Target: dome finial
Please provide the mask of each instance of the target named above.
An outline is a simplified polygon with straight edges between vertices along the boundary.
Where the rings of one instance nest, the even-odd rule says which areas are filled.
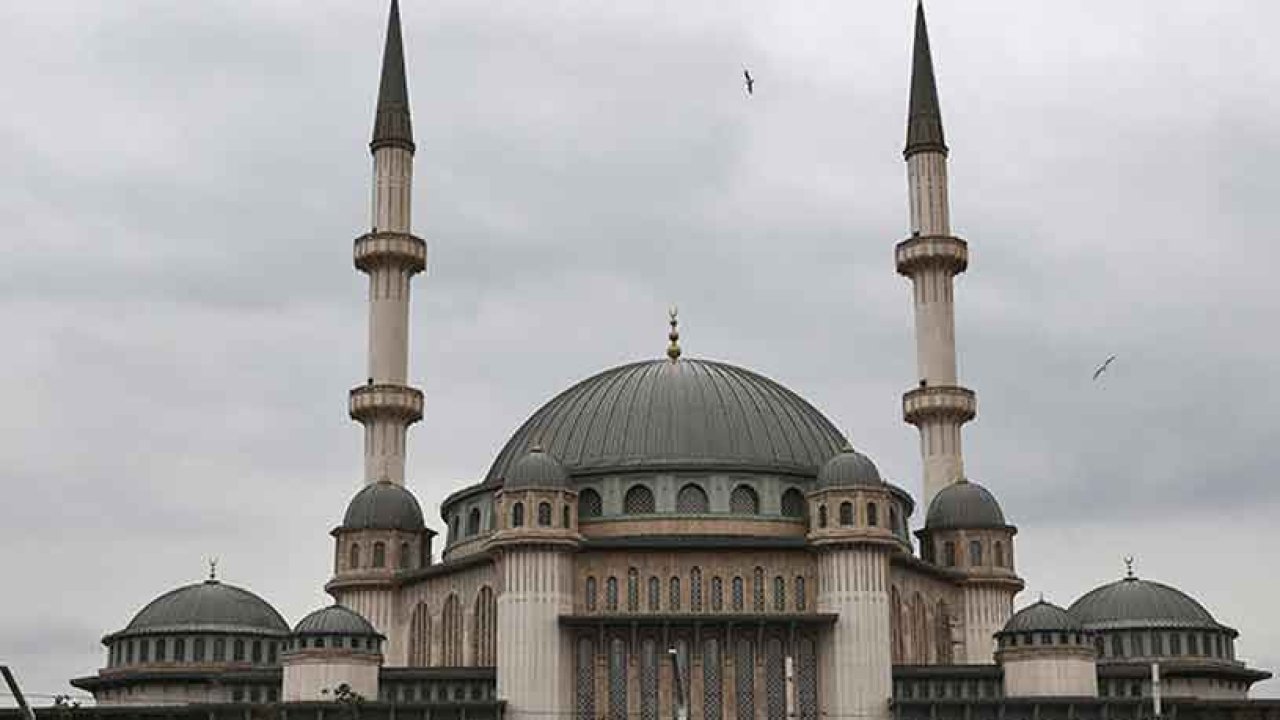
[[[682,353],[679,343],[678,320],[678,308],[673,305],[669,311],[669,320],[670,330],[668,336],[670,344],[667,350],[667,356],[673,361],[678,360]]]
[[[1126,565],[1126,579],[1135,579],[1136,577],[1134,571],[1134,564],[1135,558],[1131,555],[1124,558],[1124,561]]]
[[[218,559],[215,557],[211,557],[207,560],[209,567],[209,574],[207,580],[209,582],[217,582],[217,571]]]

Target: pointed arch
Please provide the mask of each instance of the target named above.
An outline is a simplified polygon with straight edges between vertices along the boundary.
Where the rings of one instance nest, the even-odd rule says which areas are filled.
[[[456,594],[451,593],[444,603],[441,620],[441,665],[448,667],[458,667],[462,665],[462,636],[463,632],[462,613],[460,603]]]
[[[477,594],[474,607],[472,636],[471,640],[473,664],[477,666],[491,667],[496,665],[496,604],[493,589],[486,585],[481,588]]]
[[[898,586],[892,585],[890,594],[891,624],[891,650],[892,664],[905,664],[905,651],[903,631],[903,608]]]
[[[419,601],[411,614],[408,664],[412,667],[428,667],[431,663],[431,614],[429,606],[425,602]]]

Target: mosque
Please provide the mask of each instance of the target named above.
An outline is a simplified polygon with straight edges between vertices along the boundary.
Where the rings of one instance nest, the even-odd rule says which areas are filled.
[[[969,267],[969,245],[950,231],[948,159],[923,8],[917,6],[905,152],[911,225],[894,250],[896,269],[913,288],[918,382],[903,395],[902,418],[919,430],[924,493],[918,498],[888,480],[809,402],[775,381],[739,366],[684,356],[673,314],[666,356],[604,370],[553,396],[515,430],[482,479],[451,494],[440,507],[444,538],[430,528],[405,476],[406,434],[424,412],[423,393],[407,381],[411,281],[428,265],[427,245],[410,227],[415,153],[398,5],[392,0],[373,133],[373,215],[369,231],[354,240],[354,266],[368,276],[368,375],[349,392],[349,414],[364,428],[364,482],[332,530],[331,604],[290,625],[263,597],[215,578],[170,590],[145,605],[123,628],[103,636],[105,666],[72,684],[93,694],[100,708],[193,707],[281,707],[289,715],[323,718],[325,703],[362,701],[366,717],[646,718],[1030,718],[1051,720],[1143,718],[1153,700],[1175,716],[1280,718],[1280,703],[1246,699],[1251,685],[1271,676],[1236,657],[1237,632],[1180,589],[1132,574],[1085,592],[1066,607],[1040,600],[1013,612],[1020,589],[1015,527],[991,492],[964,475],[961,428],[977,413],[976,395],[956,377],[953,277]]]

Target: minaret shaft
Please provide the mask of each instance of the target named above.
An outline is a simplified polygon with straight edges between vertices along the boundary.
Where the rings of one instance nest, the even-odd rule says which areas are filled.
[[[373,169],[371,208],[371,232],[355,240],[355,266],[369,276],[368,307],[368,370],[366,383],[351,390],[350,414],[365,427],[364,458],[366,484],[383,479],[404,484],[406,434],[409,425],[422,418],[423,393],[408,385],[408,359],[411,280],[426,264],[426,242],[411,234],[411,206],[414,153],[398,6],[393,0],[389,19],[372,145]]]
[[[896,259],[898,272],[912,280],[918,385],[904,396],[904,419],[919,428],[924,490],[923,503],[926,508],[938,491],[964,477],[960,427],[976,415],[976,400],[972,392],[959,385],[956,354],[954,298],[954,276],[967,269],[968,257],[967,243],[951,234],[948,192],[947,154],[923,9],[920,5],[917,10],[906,151],[911,237],[897,246]]]

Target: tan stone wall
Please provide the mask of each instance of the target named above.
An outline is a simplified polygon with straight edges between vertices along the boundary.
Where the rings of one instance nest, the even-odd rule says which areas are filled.
[[[388,636],[385,665],[390,666],[450,666],[455,665],[472,666],[476,664],[476,642],[487,639],[476,635],[476,603],[483,588],[489,587],[495,600],[502,590],[497,586],[494,564],[486,563],[465,568],[455,572],[429,578],[400,589],[395,597],[394,622]],[[455,597],[457,605],[457,623],[447,622],[444,613],[450,597]],[[425,664],[419,659],[425,654],[428,658]],[[426,648],[425,652],[414,652],[420,647]],[[413,622],[416,611],[420,622]],[[430,620],[424,623],[420,619],[424,617]],[[453,631],[446,637],[446,629]]]
[[[890,596],[893,664],[948,664],[953,662],[962,643],[960,620],[963,603],[962,591],[953,583],[909,567],[893,565],[890,574]]]
[[[303,650],[292,654],[283,662],[283,677],[282,700],[286,702],[297,701],[334,701],[333,689],[344,683],[363,698],[372,700],[378,698],[380,657],[373,655],[355,656],[348,654],[344,656],[333,652]]]

